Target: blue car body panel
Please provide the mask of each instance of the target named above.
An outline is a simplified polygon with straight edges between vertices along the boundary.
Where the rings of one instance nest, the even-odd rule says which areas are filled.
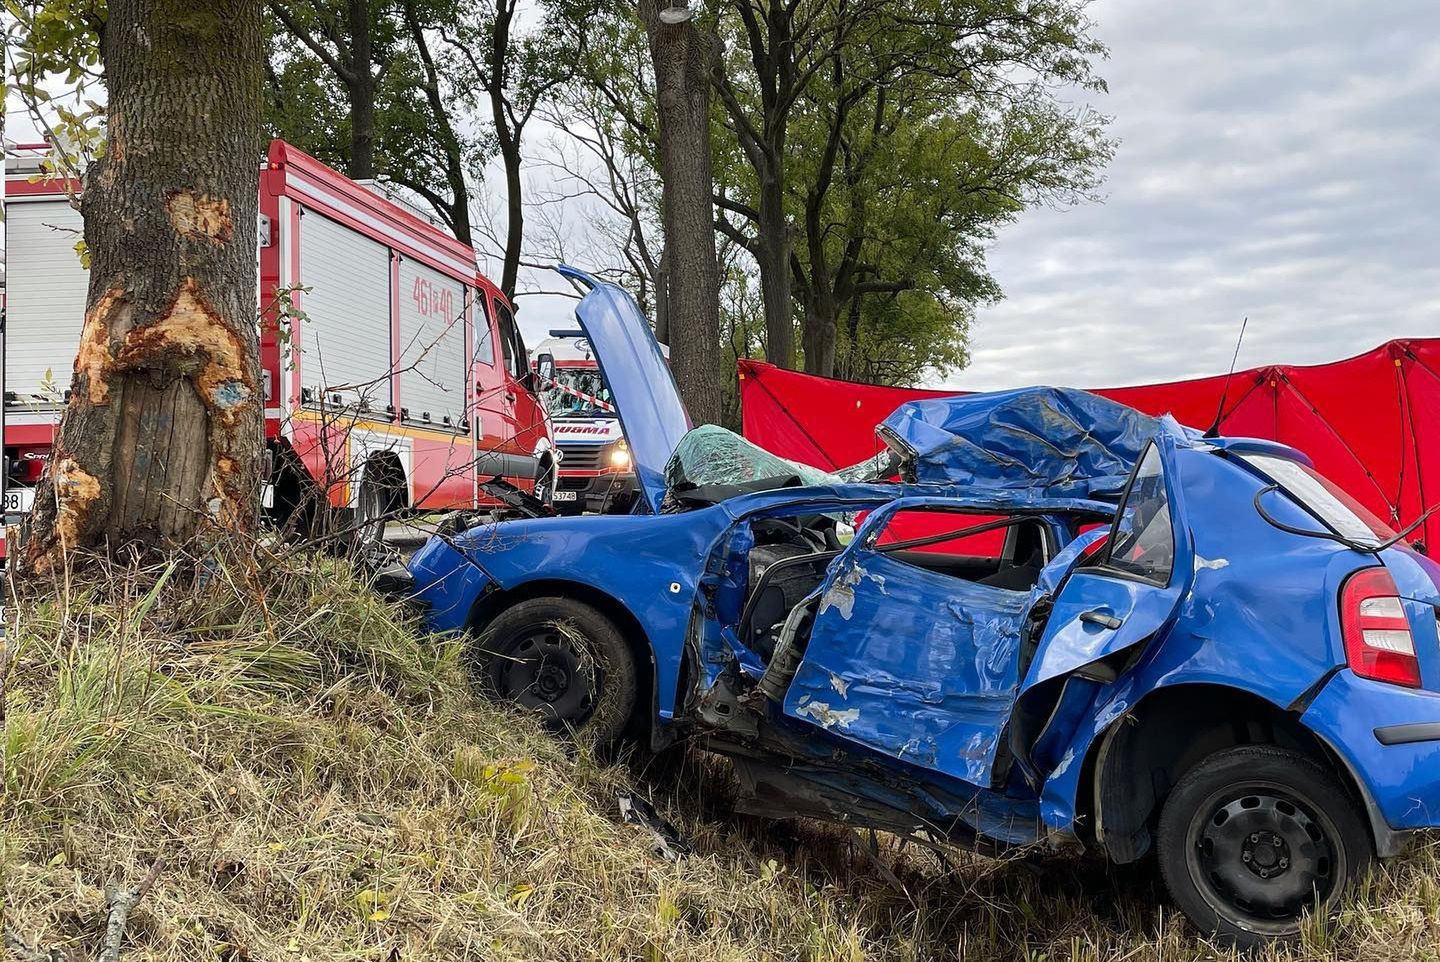
[[[655,719],[661,729],[732,690],[747,691],[767,672],[768,658],[737,636],[752,574],[746,564],[762,519],[870,511],[854,541],[832,558],[808,600],[816,615],[781,704],[762,705],[761,722],[783,742],[787,763],[820,787],[913,814],[928,826],[960,823],[1005,844],[1029,842],[1049,831],[1072,832],[1087,803],[1089,761],[1147,701],[1196,685],[1242,692],[1289,714],[1343,759],[1367,800],[1381,853],[1393,850],[1387,833],[1440,824],[1440,728],[1440,658],[1440,566],[1402,546],[1366,551],[1295,531],[1321,531],[1321,521],[1241,457],[1259,453],[1309,463],[1303,454],[1269,441],[1202,437],[1166,418],[1151,419],[1080,391],[1030,389],[905,404],[881,428],[889,443],[907,455],[913,484],[839,484],[760,491],[674,514],[522,519],[432,539],[409,564],[432,629],[473,631],[481,614],[511,595],[578,590],[605,598],[638,626],[652,660]],[[578,312],[617,399],[650,509],[661,510],[665,462],[688,423],[660,353],[629,296],[584,277],[591,287]],[[1045,518],[1058,549],[1028,592],[995,588],[917,566],[877,548],[876,536],[897,513],[912,507]],[[1347,667],[1338,606],[1342,585],[1354,571],[1383,564],[1397,583],[1420,663],[1423,691],[1358,679]],[[1075,519],[1102,520],[1115,513],[1114,499],[1150,443],[1162,454],[1173,560],[1164,583],[1117,574],[1087,552],[1106,532],[1077,533]],[[1005,745],[1007,726],[1029,707],[1049,720],[1031,744]],[[1042,625],[1029,658],[1021,640],[1034,624]],[[1397,730],[1438,736],[1381,743]]]
[[[416,598],[429,610],[428,625],[436,631],[465,631],[474,607],[488,591],[511,591],[538,582],[581,584],[596,590],[622,605],[639,622],[653,651],[659,718],[672,718],[687,626],[698,586],[716,542],[741,521],[804,506],[807,511],[858,511],[882,505],[906,494],[932,496],[946,490],[881,484],[851,484],[761,492],[682,514],[560,517],[516,520],[497,526],[482,526],[455,536],[431,539],[414,557],[409,566],[416,583]],[[974,511],[1080,511],[1102,516],[1112,510],[1101,502],[1061,498],[1039,500],[1025,492],[990,492],[978,495],[955,489],[944,502]],[[733,655],[739,643],[730,639],[721,655]],[[722,658],[718,656],[707,661],[714,667]]]
[[[1440,744],[1433,740],[1388,745],[1382,744],[1375,731],[1396,726],[1433,724],[1440,719],[1440,695],[1362,679],[1347,669],[1336,674],[1319,693],[1301,719],[1340,756],[1365,787],[1390,827],[1399,830],[1433,827],[1440,822]]]
[[[890,755],[982,787],[990,786],[995,758],[1019,682],[1020,635],[1035,594],[978,584],[914,566],[877,550],[875,538],[899,511],[960,507],[963,500],[931,497],[900,498],[871,513],[848,548],[834,561],[821,588],[809,646],[785,698],[784,713],[796,719],[810,719],[827,731]],[[1099,514],[1108,510],[1104,504],[1035,498],[1034,507],[1056,510],[1081,504]]]
[[[822,595],[809,646],[784,702],[785,713],[889,754],[984,787],[989,787],[993,763],[1016,692],[1022,622],[1029,605],[1029,593],[964,582],[874,553],[858,553],[836,566]]]

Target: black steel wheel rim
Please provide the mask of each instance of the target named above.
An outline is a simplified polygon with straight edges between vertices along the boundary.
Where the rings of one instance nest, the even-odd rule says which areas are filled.
[[[511,635],[492,661],[491,675],[497,695],[538,713],[549,723],[556,726],[580,727],[593,712],[600,683],[598,667],[581,639],[555,625],[538,625],[525,628]]]
[[[1205,898],[1223,915],[1238,919],[1258,930],[1289,930],[1306,909],[1328,904],[1343,874],[1343,854],[1334,825],[1319,810],[1284,787],[1268,782],[1230,787],[1209,797],[1197,810],[1189,830],[1187,859],[1192,875]]]

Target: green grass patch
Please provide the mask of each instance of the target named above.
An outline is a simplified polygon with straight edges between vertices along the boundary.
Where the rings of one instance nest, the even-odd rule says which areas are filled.
[[[692,757],[676,770],[647,777],[558,744],[524,717],[473,696],[460,643],[421,634],[411,616],[371,594],[342,561],[307,556],[269,555],[202,568],[117,571],[10,609],[0,833],[5,926],[32,944],[92,957],[104,928],[107,880],[138,881],[160,857],[166,867],[130,920],[124,958],[182,960],[737,960],[1181,959],[1214,956],[1169,908],[1151,871],[1114,872],[1093,858],[1041,855],[998,861],[955,854],[946,868],[933,854],[884,839],[873,858],[856,832],[799,822],[773,823],[734,816],[724,765]],[[1440,959],[1440,858],[1434,842],[1370,880],[1332,933],[1310,932],[1304,945],[1277,958]],[[696,846],[697,855],[675,864],[658,859],[640,829],[619,822],[614,794],[625,787],[650,795]]]

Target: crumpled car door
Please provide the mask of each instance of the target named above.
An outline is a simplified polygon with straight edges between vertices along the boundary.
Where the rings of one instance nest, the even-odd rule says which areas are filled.
[[[1173,441],[1162,432],[1145,451],[1133,471],[1108,538],[1098,554],[1064,575],[1020,689],[1012,741],[1017,759],[1042,780],[1061,764],[1060,751],[1068,745],[1075,725],[1100,687],[1110,682],[1134,648],[1159,632],[1173,617],[1193,576],[1193,556],[1173,467]]]
[[[899,510],[944,505],[942,500],[909,497],[892,502],[868,516],[851,545],[831,563],[820,596],[805,653],[784,697],[785,714],[889,755],[986,787],[990,786],[992,770],[1020,678],[1020,637],[1033,593],[988,586],[921,568],[891,557],[875,548],[876,537]]]

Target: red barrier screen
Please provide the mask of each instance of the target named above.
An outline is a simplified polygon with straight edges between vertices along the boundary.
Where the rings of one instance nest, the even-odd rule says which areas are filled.
[[[1359,356],[1324,365],[1264,367],[1237,372],[1230,381],[1219,432],[1276,440],[1306,452],[1322,472],[1396,529],[1416,519],[1426,506],[1440,501],[1440,338],[1391,341]],[[846,466],[879,452],[873,428],[905,400],[964,392],[877,387],[787,371],[761,361],[742,360],[739,365],[744,436],[775,454],[828,469]],[[1176,382],[1090,390],[1153,415],[1169,413],[1186,425],[1209,428],[1219,408],[1225,375]],[[1440,544],[1439,512],[1425,523],[1424,543]]]

